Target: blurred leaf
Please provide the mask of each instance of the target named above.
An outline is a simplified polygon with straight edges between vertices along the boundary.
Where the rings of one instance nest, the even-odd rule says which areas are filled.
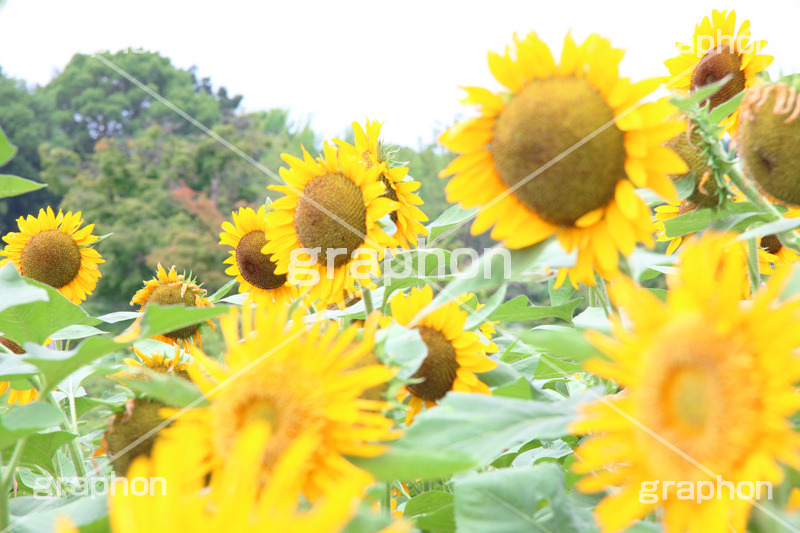
[[[578,362],[594,357],[606,358],[603,353],[593,346],[585,337],[583,332],[576,328],[560,326],[540,326],[520,334],[520,339],[533,348]]]
[[[453,450],[441,450],[433,448],[417,447],[412,448],[400,445],[393,445],[385,453],[376,457],[347,457],[353,464],[371,473],[376,479],[386,481],[423,479],[428,480],[446,477],[458,472],[479,467],[479,463],[466,453]],[[400,440],[395,443],[400,444]]]
[[[737,240],[746,240],[750,238],[758,236],[759,237],[772,234],[779,234],[800,227],[800,217],[796,218],[782,218],[772,222],[756,226],[744,232],[737,237]]]
[[[477,311],[477,299],[475,299],[475,307],[466,307],[467,302],[461,304],[461,309],[468,312],[468,316],[463,329],[470,330],[475,329],[479,327],[489,320],[489,316],[499,308],[503,304],[507,291],[507,284],[502,284],[494,294],[489,299],[481,303],[485,304]]]
[[[531,401],[474,394],[466,394],[449,392],[436,408],[424,411],[407,430],[406,434],[394,444],[394,448],[426,449],[441,452],[464,454],[485,465],[504,451],[536,438],[555,439],[567,434],[567,425],[576,417],[576,406],[582,401],[589,401],[589,395],[581,399],[571,398],[556,402]]]
[[[38,402],[34,402],[23,406],[19,406],[11,409],[0,418],[0,449],[5,449],[15,444],[23,436],[58,425],[64,419],[61,411],[52,404]]]
[[[46,384],[52,386],[61,382],[71,374],[80,368],[109,353],[125,348],[128,344],[120,344],[103,337],[90,337],[71,350],[67,351],[59,351],[53,350],[29,343],[25,347],[28,353],[22,356],[24,360],[38,367],[44,375]]]
[[[734,96],[725,102],[720,104],[711,111],[708,116],[709,121],[713,124],[718,124],[725,118],[731,115],[739,106],[744,96],[745,91],[741,91],[740,93]]]
[[[50,335],[49,338],[54,341],[57,340],[71,340],[87,338],[88,337],[108,333],[91,326],[73,325],[75,326],[69,326]]]
[[[192,405],[202,407],[209,405],[209,403],[195,384],[184,378],[169,374],[159,374],[155,372],[146,372],[146,378],[133,378],[127,379],[123,378],[119,379],[134,391],[144,394],[149,398],[160,401],[171,407],[182,408]]]
[[[416,495],[407,502],[403,514],[404,518],[413,520],[417,528],[435,533],[447,533],[456,531],[454,516],[454,495],[443,491],[433,490]]]
[[[557,306],[564,303],[569,300],[576,291],[574,287],[569,283],[564,283],[557,289],[554,288],[556,281],[555,277],[549,280],[548,286],[548,290],[551,302],[551,306]]]
[[[532,400],[534,396],[533,390],[531,385],[526,378],[520,377],[518,380],[510,384],[498,388],[493,391],[493,395],[496,397],[501,397],[514,398],[528,400]]]
[[[128,320],[132,320],[137,318],[142,314],[138,312],[116,312],[96,317],[100,320],[107,323],[115,323]]]
[[[385,338],[384,348],[385,356],[383,363],[389,366],[399,368],[398,377],[402,379],[408,379],[418,370],[428,353],[427,346],[423,341],[417,328],[408,329],[393,321],[388,328],[379,332],[379,338]]]
[[[236,281],[235,279],[232,279],[216,292],[208,298],[210,302],[215,303],[225,297],[232,287],[235,285]]]
[[[140,339],[170,332],[193,325],[202,323],[214,317],[221,315],[228,311],[228,306],[200,307],[186,307],[181,305],[163,306],[151,304],[145,307],[140,330],[135,338]],[[118,339],[127,341],[132,339],[129,332],[121,335]]]
[[[103,531],[109,531],[107,521],[108,509],[107,498],[93,495],[62,498],[22,497],[10,499],[9,505],[14,533],[40,533],[48,531],[55,531],[54,521],[57,516],[69,516],[82,533],[99,533]]]
[[[728,74],[716,82],[703,86],[698,89],[694,89],[691,94],[686,95],[673,93],[669,101],[676,107],[681,110],[687,112],[700,105],[707,99],[715,94],[732,78],[732,74]]]
[[[79,397],[75,398],[76,412],[77,417],[79,418],[92,409],[99,407],[106,407],[115,412],[120,412],[124,409],[124,405],[128,398],[124,393],[120,393],[104,398]]]
[[[41,189],[47,186],[46,184],[36,182],[16,176],[10,175],[0,175],[0,198],[4,198],[16,196]]]
[[[677,237],[697,232],[705,229],[714,222],[720,221],[726,217],[733,215],[756,213],[760,211],[758,207],[749,202],[739,202],[735,203],[729,203],[717,208],[699,208],[683,214],[668,220],[664,221],[666,237],[671,238]]]
[[[585,531],[592,524],[589,512],[577,513],[578,509],[570,506],[565,493],[563,472],[558,466],[551,464],[542,464],[526,468],[509,468],[467,475],[456,480],[454,486],[455,522],[460,533],[517,533],[523,531],[547,533],[579,533]]]

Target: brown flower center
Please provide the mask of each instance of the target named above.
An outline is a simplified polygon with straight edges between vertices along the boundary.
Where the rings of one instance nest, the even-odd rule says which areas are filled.
[[[341,174],[325,174],[314,179],[307,185],[297,205],[295,213],[295,229],[302,247],[308,249],[319,248],[318,263],[327,266],[329,254],[333,257],[333,266],[337,268],[347,263],[353,252],[363,244],[367,229],[367,211],[360,188],[348,178]],[[321,206],[324,210],[318,209],[316,205]],[[328,213],[333,214],[336,218],[331,217]]]
[[[15,354],[21,355],[26,353],[23,347],[16,343],[10,339],[4,337],[0,337],[0,344],[7,348],[10,351]]]
[[[503,183],[514,190],[514,194],[522,204],[550,223],[569,226],[586,214],[609,203],[614,197],[617,183],[626,176],[624,165],[627,155],[624,146],[624,134],[614,123],[614,111],[603,98],[585,79],[569,78],[556,78],[532,82],[523,88],[508,104],[497,120],[491,147],[497,173]],[[566,151],[581,141],[585,143],[565,156]]]
[[[21,253],[20,267],[22,275],[34,280],[47,284],[57,289],[67,285],[77,278],[81,265],[81,256],[78,246],[71,236],[57,230],[47,230],[33,236]]]
[[[734,75],[719,91],[709,98],[710,105],[712,109],[725,102],[740,92],[745,89],[745,75],[741,68],[743,59],[728,46],[721,46],[710,51],[700,60],[692,73],[690,89],[694,90],[718,81],[730,74]]]
[[[255,287],[266,290],[278,289],[286,283],[288,277],[284,274],[280,275],[273,274],[277,265],[271,260],[271,256],[261,253],[261,250],[267,243],[264,231],[253,231],[243,236],[236,249],[237,264],[242,277],[249,283]]]
[[[692,203],[689,199],[685,199],[681,201],[678,212],[678,215],[682,215],[691,211],[695,210],[699,205],[693,202]]]
[[[181,304],[188,307],[196,307],[195,292],[191,287],[186,287],[185,292],[181,294],[183,284],[180,283],[172,285],[162,285],[155,288],[144,304],[172,305]],[[192,337],[197,331],[200,324],[195,324],[164,334],[164,336],[174,339],[186,339]]]
[[[434,401],[441,399],[452,387],[457,375],[456,372],[459,367],[456,358],[456,351],[451,342],[439,331],[426,326],[421,326],[417,328],[423,341],[428,349],[428,354],[420,367],[412,377],[415,379],[424,378],[422,382],[406,386],[410,392],[416,396],[425,400]]]
[[[777,254],[781,250],[782,246],[780,239],[775,234],[771,234],[762,237],[760,243],[762,249],[771,254]]]

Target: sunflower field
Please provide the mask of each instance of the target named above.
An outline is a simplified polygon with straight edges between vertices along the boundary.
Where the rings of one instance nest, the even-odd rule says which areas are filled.
[[[546,44],[535,32],[511,36],[504,52],[488,52],[488,68],[503,90],[466,86],[467,116],[439,136],[440,147],[453,154],[438,170],[450,207],[431,221],[426,213],[427,190],[381,135],[392,126],[370,118],[353,124],[352,138],[326,140],[320,151],[298,142],[283,154],[278,174],[266,168],[255,196],[215,227],[214,253],[227,256],[211,268],[226,282],[212,293],[190,264],[156,264],[125,298],[131,305],[95,314],[92,295],[116,276],[103,254],[123,245],[80,211],[53,204],[20,216],[0,246],[0,532],[148,533],[153,531],[386,532],[700,533],[800,531],[800,270],[800,76],[771,79],[765,71],[773,59],[734,11],[715,11],[688,30],[660,78],[632,80],[618,73],[625,52],[601,35]],[[0,174],[0,198],[19,202],[45,185],[12,174]],[[18,155],[12,140],[0,129],[0,171]],[[481,249],[447,238],[464,227],[491,244]]]

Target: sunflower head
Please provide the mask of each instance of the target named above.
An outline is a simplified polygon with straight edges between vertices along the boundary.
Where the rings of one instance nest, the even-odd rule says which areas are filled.
[[[108,429],[105,433],[101,442],[102,451],[108,456],[114,467],[117,476],[127,476],[132,461],[139,456],[149,457],[158,434],[161,428],[166,426],[164,419],[159,413],[166,405],[157,401],[144,399],[128,400],[124,413],[112,415],[108,423]],[[148,435],[154,429],[158,430]]]
[[[489,371],[496,367],[497,363],[485,355],[498,350],[493,343],[486,344],[476,332],[463,330],[468,315],[459,305],[467,299],[463,297],[443,306],[422,318],[414,326],[427,348],[427,356],[412,378],[415,382],[406,386],[403,395],[410,395],[407,423],[411,422],[424,406],[432,407],[450,391],[491,394],[489,387],[479,380],[475,374]],[[433,301],[433,292],[429,285],[421,289],[413,288],[409,294],[398,292],[390,301],[393,319],[403,326],[411,324],[418,312]],[[392,321],[385,320],[384,325]]]
[[[355,139],[355,147],[341,140],[335,140],[338,145],[347,150],[354,150],[367,169],[384,164],[385,168],[379,177],[386,189],[383,196],[397,203],[397,209],[389,213],[390,217],[396,228],[394,236],[400,246],[406,249],[417,244],[419,235],[427,235],[429,231],[421,224],[429,219],[417,206],[425,202],[414,192],[420,187],[420,183],[408,177],[409,168],[393,160],[396,151],[385,145],[380,138],[382,122],[367,120],[363,128],[358,122],[352,123]]]
[[[622,385],[622,392],[587,405],[580,420],[572,428],[575,433],[590,435],[580,445],[575,471],[594,474],[581,479],[579,489],[594,492],[617,486],[595,509],[603,532],[621,531],[632,521],[649,513],[658,504],[641,501],[638,492],[645,482],[659,481],[667,494],[658,503],[663,506],[666,531],[709,531],[728,523],[743,531],[751,501],[723,494],[712,501],[694,503],[676,498],[676,483],[724,479],[735,487],[740,481],[778,481],[782,475],[778,461],[797,467],[800,462],[800,437],[793,430],[789,417],[800,408],[794,385],[800,377],[800,363],[792,352],[800,342],[800,331],[792,327],[800,311],[800,301],[777,302],[788,276],[776,272],[749,306],[739,306],[743,262],[740,244],[729,237],[705,234],[689,243],[683,253],[680,273],[668,277],[669,290],[665,303],[628,279],[615,281],[612,293],[622,309],[636,310],[623,320],[612,319],[611,339],[594,331],[588,337],[608,358],[589,362],[587,370]]]
[[[686,178],[690,172],[694,174],[695,187],[688,199],[691,203],[705,207],[714,207],[718,205],[720,200],[717,183],[713,176],[709,173],[708,159],[704,142],[696,126],[690,125],[686,131],[669,140],[665,145],[670,148],[685,162],[688,169],[687,173],[669,175],[673,181]]]
[[[284,456],[298,440],[309,439],[317,451],[299,473],[303,493],[313,500],[325,493],[325,487],[347,478],[368,485],[371,477],[344,459],[341,455],[370,456],[382,453],[385,448],[381,442],[399,436],[392,429],[392,422],[379,413],[387,403],[364,398],[365,391],[382,386],[393,376],[393,372],[370,357],[374,342],[375,320],[368,320],[362,338],[357,341],[358,328],[340,329],[337,324],[323,321],[306,328],[299,313],[289,322],[287,308],[269,310],[259,305],[243,307],[241,327],[237,308],[221,318],[221,324],[227,347],[224,365],[194,349],[197,366],[188,368],[191,378],[209,398],[211,405],[181,417],[174,428],[175,432],[192,431],[200,425],[205,440],[196,444],[207,448],[212,468],[232,459],[237,437],[255,423],[267,424],[271,437],[262,451],[259,462],[262,480],[269,479]]]
[[[339,302],[344,294],[353,294],[356,280],[362,283],[369,282],[370,275],[379,275],[378,259],[382,257],[386,247],[396,245],[397,241],[384,233],[376,221],[397,208],[397,202],[385,197],[386,188],[379,178],[386,168],[384,162],[369,169],[361,162],[361,155],[343,145],[337,152],[335,146],[325,143],[323,158],[314,159],[304,150],[304,160],[284,154],[283,158],[289,164],[289,168],[281,168],[281,176],[287,185],[270,187],[287,194],[270,205],[266,218],[270,239],[261,251],[277,263],[274,275],[289,274],[289,282],[307,286],[310,297],[326,305]],[[303,269],[295,268],[302,263]]]
[[[757,74],[771,64],[773,57],[760,53],[767,41],[755,41],[750,38],[750,21],[743,21],[737,32],[735,12],[713,10],[711,17],[706,17],[696,26],[691,44],[677,43],[679,55],[664,62],[672,78],[668,84],[669,88],[690,92],[730,76],[730,78],[720,90],[709,98],[708,102],[711,108],[717,107],[757,82]],[[725,130],[733,134],[738,127],[738,113],[735,112],[723,122]]]
[[[11,388],[11,382],[4,382],[0,381],[0,395],[4,394],[7,390],[9,393],[8,404],[11,405],[15,403],[19,403],[19,405],[25,405],[37,399],[39,395],[37,390],[32,388],[19,390]],[[21,355],[26,353],[23,347],[12,340],[8,338],[0,336],[0,344],[13,354]],[[1,349],[0,353],[4,353]]]
[[[747,93],[740,107],[741,123],[736,142],[741,155],[746,173],[766,195],[781,203],[794,207],[800,205],[800,123],[800,98],[795,87],[784,82],[774,84],[765,83]]]
[[[13,262],[23,276],[46,284],[56,289],[73,302],[79,304],[93,291],[101,275],[97,265],[104,262],[99,253],[90,245],[99,239],[91,233],[95,225],[89,225],[80,230],[82,221],[80,212],[76,213],[59,211],[57,215],[49,208],[39,210],[38,218],[28,214],[27,219],[20,217],[17,222],[20,231],[9,233],[2,238],[7,244],[0,254]]]
[[[154,304],[163,306],[170,305],[182,305],[188,307],[197,307],[214,306],[211,302],[205,298],[206,290],[200,287],[190,275],[187,279],[185,274],[178,274],[174,266],[167,272],[159,263],[155,278],[146,282],[144,287],[137,292],[131,301],[131,305],[141,304],[140,310],[144,310],[147,305]],[[187,347],[194,342],[203,343],[199,333],[200,324],[195,324],[161,335],[154,336],[158,340],[176,346],[181,344]],[[135,331],[137,323],[132,327]],[[213,325],[209,320],[208,324]]]
[[[507,48],[504,55],[489,53],[489,68],[509,92],[496,94],[480,88],[468,87],[465,102],[480,106],[483,115],[457,124],[440,137],[441,144],[460,155],[440,175],[455,175],[446,186],[448,200],[470,207],[482,207],[471,229],[474,235],[494,226],[491,236],[514,249],[530,245],[555,235],[568,251],[578,250],[577,265],[569,270],[571,282],[594,283],[594,270],[609,279],[617,274],[618,253],[629,254],[637,242],[652,243],[648,210],[634,192],[634,187],[649,187],[671,200],[676,192],[667,175],[687,172],[685,162],[663,144],[685,129],[679,121],[670,118],[674,110],[664,101],[637,105],[640,100],[659,86],[659,79],[634,83],[618,76],[618,66],[624,52],[611,46],[609,41],[594,34],[579,45],[567,34],[559,66],[546,46],[533,32],[521,40],[514,37],[514,51]],[[559,285],[565,280],[568,270],[559,272]]]
[[[225,221],[222,225],[223,231],[220,235],[220,244],[231,246],[230,257],[224,262],[230,265],[225,272],[235,277],[240,284],[239,291],[248,293],[248,299],[267,305],[282,305],[290,302],[298,296],[297,288],[287,283],[287,274],[276,274],[277,265],[271,256],[261,252],[267,243],[266,207],[262,205],[257,212],[250,208],[242,208],[232,214],[233,223]]]
[[[131,347],[139,359],[127,358],[123,360],[124,364],[128,366],[131,372],[124,372],[121,376],[137,379],[147,379],[147,375],[143,368],[147,367],[150,371],[160,374],[173,374],[187,379],[189,378],[188,371],[189,363],[182,361],[182,354],[179,346],[175,346],[174,357],[169,357],[162,353],[152,353],[148,356],[135,347]]]

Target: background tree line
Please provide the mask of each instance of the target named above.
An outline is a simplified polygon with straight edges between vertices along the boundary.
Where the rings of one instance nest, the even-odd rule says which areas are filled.
[[[160,263],[192,271],[211,292],[228,281],[222,262],[228,254],[218,243],[221,223],[241,206],[258,207],[270,194],[266,187],[273,182],[264,172],[203,132],[100,61],[88,55],[76,54],[62,72],[44,87],[29,87],[25,82],[8,77],[0,70],[0,123],[19,153],[2,171],[49,184],[46,189],[0,202],[0,235],[17,230],[16,219],[48,206],[82,212],[85,220],[96,225],[95,234],[115,234],[98,246],[107,262],[100,267],[104,275],[88,305],[93,312],[121,309]],[[195,68],[181,69],[157,53],[137,54],[118,52],[108,59],[276,174],[282,164],[281,153],[300,155],[302,144],[313,154],[321,148],[321,138],[306,124],[293,124],[286,109],[276,109],[244,113],[239,110],[242,95],[231,96],[223,86],[215,90],[209,78],[198,78]],[[411,175],[422,183],[423,209],[432,221],[449,207],[438,172],[454,157],[433,144],[416,149],[400,147],[397,157],[408,162]],[[454,239],[473,241],[465,227]]]

